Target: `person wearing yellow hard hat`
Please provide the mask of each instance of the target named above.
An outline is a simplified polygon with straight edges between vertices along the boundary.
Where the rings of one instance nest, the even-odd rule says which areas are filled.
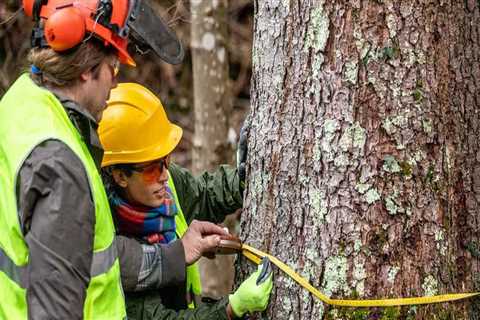
[[[125,288],[128,319],[227,319],[240,318],[249,312],[265,310],[272,287],[271,269],[267,274],[263,273],[262,281],[257,281],[263,268],[268,268],[266,263],[253,274],[231,295],[213,303],[196,303],[201,293],[200,278],[196,262],[206,250],[202,241],[189,236],[190,230],[203,220],[221,223],[225,216],[240,208],[243,204],[241,183],[237,170],[228,166],[222,166],[214,173],[208,173],[195,177],[172,161],[171,154],[182,138],[182,129],[169,121],[161,102],[150,90],[136,83],[120,83],[112,92],[98,129],[100,139],[105,151],[102,163],[102,172],[118,234],[136,239],[144,245],[178,244],[163,257],[163,261],[152,259],[142,261],[140,273],[143,278],[133,287]],[[164,285],[159,288],[153,279],[158,278],[157,273],[163,273]]]

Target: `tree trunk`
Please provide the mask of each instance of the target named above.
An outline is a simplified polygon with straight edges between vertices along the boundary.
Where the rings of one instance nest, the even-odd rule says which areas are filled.
[[[250,117],[248,180],[245,209],[242,218],[242,237],[245,241],[280,258],[327,295],[337,298],[390,298],[474,291],[479,287],[479,229],[480,175],[479,120],[480,92],[477,87],[480,80],[480,14],[478,0],[429,1],[339,1],[287,1],[263,0],[256,2],[253,57],[252,110]],[[272,296],[267,314],[270,319],[479,319],[477,300],[437,305],[379,309],[334,308],[323,304],[283,274],[277,272]],[[244,260],[240,267],[244,277],[253,268]]]
[[[229,90],[229,74],[227,52],[227,0],[191,0],[191,29],[194,90],[194,106],[195,128],[193,140],[192,171],[197,174],[204,170],[215,170],[219,164],[229,163],[233,161],[233,146],[236,140],[234,130],[232,138],[228,139],[232,134],[229,130],[228,116],[232,111],[231,98]],[[213,260],[201,259],[200,266],[203,294],[212,297],[219,297],[227,294],[232,289],[234,272],[233,263],[233,257],[223,256]],[[235,222],[232,216],[230,225]]]
[[[191,0],[191,16],[192,52],[194,87],[194,104],[195,130],[192,169],[195,173],[207,169],[213,169],[222,163],[228,163],[232,161],[232,149],[228,139],[228,115],[232,109],[228,86],[228,63],[226,46],[227,38],[227,26],[226,22],[227,0]]]

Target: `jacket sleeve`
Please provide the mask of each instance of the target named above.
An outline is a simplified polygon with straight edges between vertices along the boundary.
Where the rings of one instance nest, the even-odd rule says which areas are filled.
[[[168,309],[162,305],[161,300],[157,295],[151,295],[147,297],[140,297],[138,299],[127,299],[127,315],[129,319],[156,320],[172,320],[176,319],[181,320],[205,320],[209,319],[224,320],[228,320],[226,309],[228,302],[228,297],[225,297],[218,301],[210,303],[204,303],[193,309],[185,309],[176,311],[171,309]]]
[[[121,276],[123,288],[127,292],[148,290],[149,289],[156,289],[168,286],[184,284],[186,275],[186,266],[184,250],[181,241],[178,240],[169,244],[155,244],[153,245],[141,244],[133,238],[122,236],[116,236],[118,254],[120,263]]]
[[[177,193],[181,207],[188,224],[194,219],[208,221],[216,223],[222,222],[226,215],[233,213],[243,205],[243,189],[241,189],[237,170],[227,165],[222,165],[214,173],[205,172],[197,177],[193,176],[189,171],[172,163],[169,168]]]
[[[26,291],[29,319],[82,319],[86,290],[90,280],[90,269],[93,256],[93,248],[95,217],[95,210],[85,170],[79,158],[63,142],[48,140],[34,148],[19,170],[17,181],[17,197],[21,226],[29,249],[28,280]]]

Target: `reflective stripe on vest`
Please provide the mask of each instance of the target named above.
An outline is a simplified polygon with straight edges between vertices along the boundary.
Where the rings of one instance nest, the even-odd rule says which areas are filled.
[[[111,245],[103,251],[95,252],[93,256],[90,275],[94,277],[107,272],[113,265],[117,257],[117,250],[115,241],[113,241]],[[16,284],[22,288],[26,288],[27,285],[26,280],[26,270],[27,266],[17,266],[5,253],[0,246],[0,271],[4,272],[9,278],[13,280]]]
[[[117,258],[117,250],[116,243],[114,240],[109,247],[102,251],[96,252],[94,253],[91,268],[91,277],[95,277],[108,271],[112,267],[114,263]]]
[[[20,287],[22,288],[26,288],[26,266],[17,266],[6,254],[0,246],[0,271],[4,273]]]

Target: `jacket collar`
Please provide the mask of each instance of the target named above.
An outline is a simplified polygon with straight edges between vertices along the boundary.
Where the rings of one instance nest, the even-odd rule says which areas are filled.
[[[80,134],[90,153],[99,172],[101,168],[101,163],[103,158],[104,150],[102,146],[97,132],[98,124],[95,119],[88,110],[76,102],[57,93],[52,91],[59,100],[65,109],[70,120]]]

